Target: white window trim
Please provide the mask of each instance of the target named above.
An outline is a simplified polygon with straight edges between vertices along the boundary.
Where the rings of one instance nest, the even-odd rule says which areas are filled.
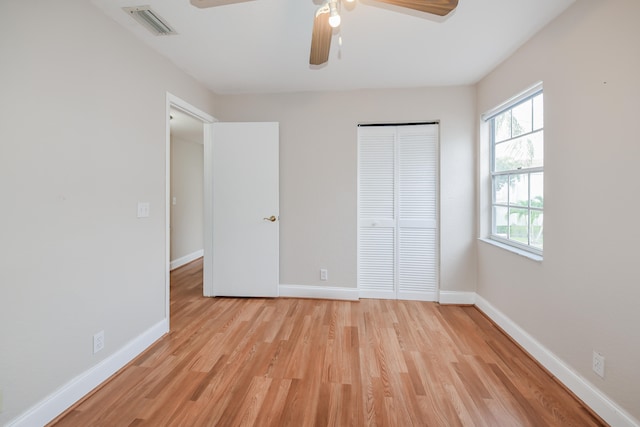
[[[517,104],[525,99],[530,97],[539,92],[543,91],[543,82],[539,81],[534,85],[524,91],[504,102],[484,113],[481,116],[482,121],[486,122],[500,114],[505,110],[511,108]]]
[[[496,239],[490,238],[479,238],[478,240],[496,247],[498,247],[534,261],[539,262],[543,261],[542,255],[535,254],[528,249],[521,249],[510,243],[506,244]]]
[[[486,215],[485,223],[488,223],[487,236],[479,238],[479,240],[514,253],[539,262],[543,261],[543,251],[531,246],[520,244],[515,241],[502,238],[493,234],[493,197],[494,197],[492,184],[494,147],[490,134],[487,138],[489,145],[489,178],[490,188],[488,194],[489,198],[488,203],[490,208]],[[529,88],[487,111],[480,116],[483,123],[489,125],[490,120],[507,110],[512,108],[521,102],[543,91],[543,82],[540,81]],[[540,168],[533,168],[544,171],[544,167]],[[523,170],[524,173],[530,170]]]

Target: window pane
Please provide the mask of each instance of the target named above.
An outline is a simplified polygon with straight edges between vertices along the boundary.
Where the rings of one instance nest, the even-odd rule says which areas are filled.
[[[508,204],[508,195],[509,187],[508,185],[509,179],[507,175],[502,175],[494,177],[494,203],[499,204]]]
[[[528,174],[515,174],[513,175],[509,175],[510,179],[510,191],[509,200],[511,205],[515,205],[529,207],[529,195]]]
[[[492,235],[511,242],[516,247],[527,246],[535,253],[541,253],[543,244],[544,174],[544,108],[542,91],[533,96],[528,92],[521,95],[517,101],[505,106],[509,110],[504,110],[489,121],[491,128],[492,222],[491,227]]]
[[[504,207],[494,207],[494,227],[493,234],[504,238],[508,238],[508,208]]]
[[[509,110],[497,116],[493,120],[494,128],[494,132],[495,142],[503,141],[511,138],[511,110]]]
[[[525,102],[512,109],[512,136],[515,137],[532,131],[532,102],[533,101],[529,100]]]
[[[528,233],[529,235],[528,226],[529,222],[528,213],[528,209],[514,208],[510,208],[509,215],[509,238],[524,244],[528,244]]]
[[[495,171],[517,170],[522,168],[539,167],[543,166],[544,147],[543,142],[543,131],[538,132],[495,145],[495,163],[494,165]]]
[[[542,129],[544,126],[543,103],[543,94],[541,93],[532,99],[533,109],[533,129],[535,130]]]
[[[531,207],[540,208],[544,207],[543,193],[544,185],[544,176],[542,172],[540,173],[535,173],[530,175],[531,201]]]
[[[530,239],[530,245],[535,247],[539,249],[543,248],[543,211],[532,210],[530,213],[530,218],[531,222],[530,231],[531,234]]]

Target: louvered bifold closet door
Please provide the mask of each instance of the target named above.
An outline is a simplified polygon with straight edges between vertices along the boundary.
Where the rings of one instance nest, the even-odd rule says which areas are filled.
[[[395,298],[395,201],[395,127],[358,127],[359,151],[359,215],[358,262],[359,292],[361,297],[391,299]]]
[[[358,128],[359,165],[358,182],[358,282],[360,298],[414,299],[437,301],[438,267],[437,200],[438,176],[438,124],[425,125],[385,126],[362,126]]]
[[[397,128],[398,186],[397,247],[397,263],[398,267],[397,290],[398,299],[415,299],[433,301],[437,300],[437,265],[438,261],[437,246],[437,170],[438,164],[437,125],[423,125],[419,126],[402,126]]]

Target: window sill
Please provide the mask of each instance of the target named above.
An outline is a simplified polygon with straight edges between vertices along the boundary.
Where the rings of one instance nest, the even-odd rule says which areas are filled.
[[[524,257],[536,262],[543,262],[543,257],[539,255],[511,246],[488,238],[479,238],[478,240],[485,243],[498,247],[513,253],[520,256]]]

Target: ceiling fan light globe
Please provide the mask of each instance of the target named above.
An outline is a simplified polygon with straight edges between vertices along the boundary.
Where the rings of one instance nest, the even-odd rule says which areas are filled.
[[[339,26],[341,22],[341,18],[340,15],[336,14],[337,15],[331,16],[329,18],[329,25],[333,28],[335,28]]]

